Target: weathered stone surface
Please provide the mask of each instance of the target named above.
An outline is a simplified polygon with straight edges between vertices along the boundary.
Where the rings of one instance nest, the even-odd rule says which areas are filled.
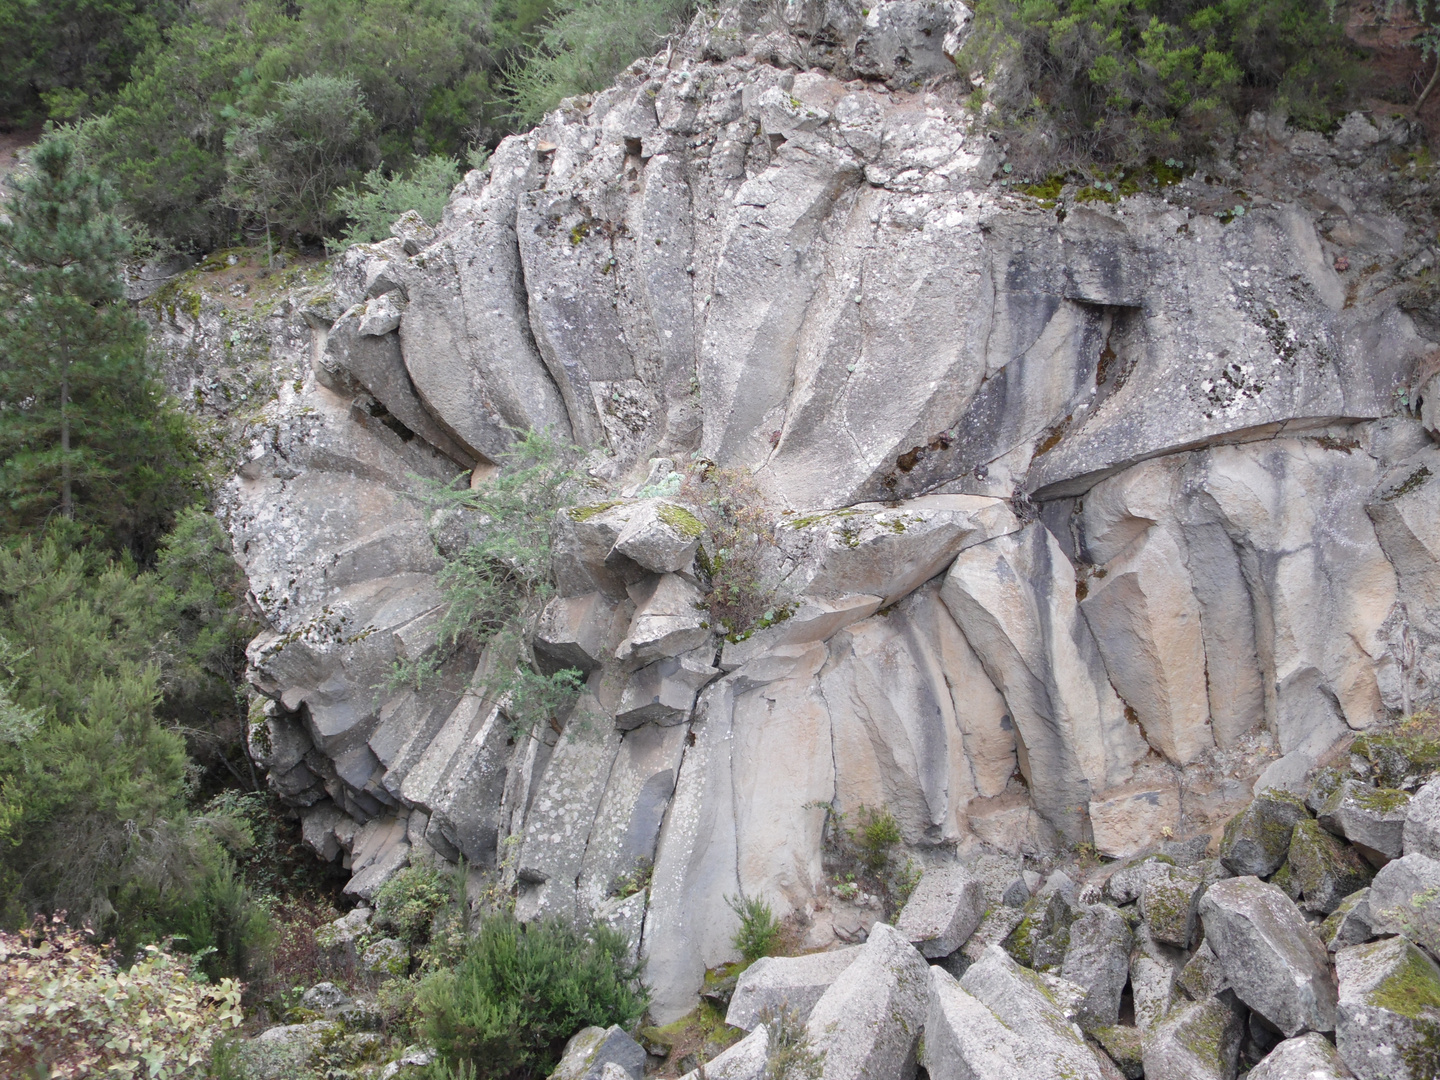
[[[642,1080],[647,1059],[644,1049],[617,1024],[608,1028],[588,1027],[576,1033],[567,1043],[559,1064],[549,1080],[609,1080],[603,1076],[607,1065],[616,1065],[632,1080]]]
[[[1310,1030],[1325,1032],[1334,1030],[1336,997],[1325,948],[1291,901],[1274,886],[1252,877],[1240,877],[1215,883],[1206,892],[1199,905],[1206,938],[1237,996],[1288,1037]]]
[[[1369,888],[1363,888],[1345,897],[1320,927],[1319,932],[1329,951],[1333,953],[1347,946],[1364,943],[1375,936],[1369,909]]]
[[[408,973],[410,964],[410,953],[404,942],[395,938],[385,937],[372,942],[361,955],[359,965],[362,971],[383,978],[402,977]]]
[[[930,867],[925,871],[898,917],[895,928],[928,958],[943,957],[959,949],[969,938],[979,924],[986,906],[981,884],[964,866],[953,864]]]
[[[1172,785],[1158,786],[1152,782],[1134,782],[1105,790],[1101,797],[1090,801],[1089,812],[1097,851],[1110,858],[1125,858],[1151,847],[1162,829],[1178,827],[1180,819],[1180,804],[1178,790]]]
[[[608,600],[602,593],[596,591],[575,596],[559,597],[551,601],[544,610],[533,643],[537,657],[555,669],[574,668],[587,673],[600,666],[608,657],[616,643],[614,622],[618,605]]]
[[[1440,1066],[1440,966],[1407,939],[1400,937],[1341,949],[1336,956],[1336,969],[1339,982],[1339,1004],[1337,1014],[1336,1045],[1342,1059],[1359,1080],[1419,1080],[1439,1074]]]
[[[656,661],[632,673],[625,687],[615,715],[616,725],[625,731],[650,723],[666,726],[682,723],[688,719],[698,691],[720,671],[709,663],[714,654],[713,649],[703,646],[689,652]]]
[[[1078,840],[1091,794],[1127,779],[1143,745],[1135,725],[1128,723],[1076,605],[1073,568],[1051,533],[1037,523],[963,551],[949,571],[941,596],[1008,705],[1026,752],[1022,762],[1036,807],[1065,836]]]
[[[728,1025],[748,1031],[756,1029],[764,1012],[777,1010],[785,1004],[803,1024],[808,1018],[815,1005],[834,982],[859,956],[863,946],[853,946],[832,951],[815,953],[797,957],[765,957],[752,964],[741,974],[728,1007],[725,1020]]]
[[[983,1004],[964,990],[949,972],[935,965],[929,969],[930,993],[925,1025],[925,1067],[932,1080],[1021,1080],[1031,1075],[1026,1070],[1026,1049],[1022,1035],[1006,1026]]]
[[[921,954],[894,928],[877,922],[856,959],[844,970],[816,1004],[806,1025],[813,1048],[825,1052],[824,1080],[859,1080],[877,1076],[913,1078],[917,1063],[916,1054],[929,1003],[929,970]]]
[[[1235,1080],[1243,1027],[1243,1011],[1233,992],[1224,991],[1217,996],[1179,1005],[1167,1016],[1144,1034],[1143,1041],[1143,1060],[1145,1080]]]
[[[1177,986],[1193,1001],[1202,1001],[1230,987],[1219,960],[1207,942],[1202,940],[1186,963],[1177,980]]]
[[[1134,932],[1135,945],[1130,958],[1130,979],[1135,1010],[1136,1024],[1143,1032],[1161,1021],[1177,999],[1177,983],[1185,963],[1185,955],[1183,951],[1156,941],[1150,934],[1149,927],[1142,922]]]
[[[964,39],[971,17],[970,9],[956,0],[928,3],[911,0],[882,0],[875,7],[867,9],[863,26],[854,44],[852,66],[865,77],[895,80],[898,85],[911,85],[915,80],[946,72]]]
[[[1116,1026],[1095,1029],[1090,1033],[1126,1080],[1139,1080],[1144,1075],[1142,1033],[1136,1027]]]
[[[1293,828],[1309,814],[1302,801],[1289,793],[1272,789],[1261,793],[1227,825],[1220,849],[1220,859],[1234,874],[1267,877],[1279,869],[1287,854]]]
[[[1311,1032],[1293,1039],[1284,1040],[1247,1074],[1250,1080],[1353,1080],[1354,1075],[1341,1058],[1334,1045],[1321,1035]]]
[[[1147,881],[1168,875],[1174,864],[1170,858],[1151,855],[1114,870],[1106,879],[1104,891],[1106,896],[1117,904],[1127,904],[1138,900]]]
[[[1348,779],[1317,808],[1317,818],[1322,826],[1368,851],[1370,857],[1380,863],[1399,857],[1403,852],[1403,836],[1411,796],[1407,792],[1390,789],[1376,789]]]
[[[1101,1078],[1102,1072],[1095,1055],[1080,1033],[1053,1003],[1038,977],[1017,965],[1003,950],[992,946],[966,972],[959,987],[987,1008],[1001,1024],[1016,1036],[1023,1049],[1018,1058],[1023,1065],[1020,1075],[1054,1077]]]
[[[1046,896],[1037,895],[1024,906],[1022,919],[1003,943],[1004,950],[1018,962],[1037,971],[1059,971],[1070,946],[1070,926],[1078,914],[1059,892]]]
[[[1085,995],[1078,1009],[1078,1021],[1086,1030],[1113,1025],[1118,1022],[1121,998],[1128,978],[1133,938],[1123,915],[1107,905],[1097,904],[1084,909],[1070,927],[1070,940],[1061,969],[1061,975],[1085,989]]]
[[[1371,882],[1368,900],[1371,926],[1379,933],[1404,934],[1434,954],[1440,951],[1440,861],[1416,852],[1388,863]]]
[[[1139,899],[1139,911],[1149,926],[1151,935],[1160,942],[1188,949],[1196,931],[1198,906],[1204,885],[1202,874],[1190,868],[1167,867],[1163,871],[1148,877],[1142,882]]]
[[[613,551],[631,560],[651,572],[665,574],[689,569],[704,532],[704,525],[692,510],[680,504],[663,500],[644,500],[634,507],[614,543]]]
[[[1432,780],[1421,788],[1406,806],[1403,828],[1403,854],[1419,853],[1434,858],[1440,858],[1440,780]]]
[[[1368,864],[1350,847],[1323,830],[1318,822],[1307,818],[1298,823],[1293,831],[1287,858],[1293,882],[1303,896],[1301,906],[1306,910],[1327,915],[1335,910],[1344,898],[1368,884],[1373,872]]]
[[[628,632],[616,650],[616,658],[629,662],[645,662],[666,657],[674,657],[704,645],[710,638],[702,594],[695,584],[678,574],[664,574],[641,581],[632,591],[635,610]]]
[[[884,605],[892,604],[947,568],[959,552],[1019,528],[1019,523],[1002,500],[972,496],[936,495],[909,500],[900,507],[862,504],[835,511],[816,513],[785,524],[778,542],[798,567],[786,578],[787,587],[813,597],[834,598],[857,593],[880,595]]]

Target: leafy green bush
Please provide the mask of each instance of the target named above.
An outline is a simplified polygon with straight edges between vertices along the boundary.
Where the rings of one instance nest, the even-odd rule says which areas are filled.
[[[380,241],[390,236],[390,225],[405,212],[415,210],[430,226],[440,222],[450,192],[461,177],[460,169],[453,159],[442,155],[432,155],[418,160],[410,171],[387,176],[379,169],[368,172],[362,182],[364,190],[352,188],[339,194],[336,208],[352,222],[344,231],[345,242],[350,244]]]
[[[878,874],[887,868],[892,850],[902,839],[898,822],[888,809],[877,809],[861,806],[858,824],[851,834],[863,865],[871,874]]]
[[[1045,175],[1095,164],[1138,165],[1150,158],[1191,157],[1207,148],[1212,137],[1233,130],[1249,108],[1273,104],[1303,126],[1321,128],[1336,120],[1357,86],[1357,55],[1327,5],[1313,0],[977,0],[973,30],[957,62],[962,72],[984,74],[983,98],[996,107],[998,124],[1011,135],[1012,157],[1022,169]]]
[[[769,903],[758,897],[746,897],[743,892],[737,897],[726,897],[726,903],[740,919],[740,924],[732,938],[732,943],[748,964],[771,954],[782,930]]]
[[[453,900],[453,884],[431,866],[411,866],[403,869],[382,886],[375,895],[375,921],[378,926],[392,931],[413,950],[423,945],[430,936],[430,929],[438,912]]]
[[[208,1050],[222,1033],[242,1023],[239,984],[227,979],[211,985],[196,977],[189,966],[158,948],[146,948],[143,958],[126,970],[107,953],[56,921],[41,934],[0,934],[0,1069],[7,1075],[78,1078],[102,1075],[170,1080],[205,1076]]]
[[[624,939],[608,928],[597,928],[588,936],[565,924],[552,921],[521,926],[505,916],[492,916],[482,923],[455,968],[434,973],[422,982],[417,1004],[428,1039],[437,1048],[449,1071],[468,1062],[479,1080],[504,1080],[548,1074],[557,1062],[567,1039],[584,1026],[628,1025],[639,1017],[648,1003]]]

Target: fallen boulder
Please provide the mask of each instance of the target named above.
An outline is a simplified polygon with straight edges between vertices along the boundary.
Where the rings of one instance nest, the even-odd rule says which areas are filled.
[[[726,1024],[747,1031],[755,1029],[761,1022],[762,1015],[786,1005],[801,1023],[808,1019],[817,1002],[835,981],[862,953],[864,946],[852,947],[794,957],[766,957],[756,961],[739,976],[726,1013]]]
[[[1187,949],[1195,933],[1198,906],[1204,883],[1201,874],[1195,869],[1166,866],[1163,871],[1148,876],[1142,884],[1139,899],[1140,913],[1149,925],[1151,934],[1158,941]]]
[[[1406,792],[1394,789],[1377,789],[1353,780],[1346,780],[1320,805],[1317,816],[1320,825],[1365,850],[1368,858],[1381,864],[1402,854],[1404,830],[1411,796]]]
[[[1114,908],[1098,903],[1085,909],[1070,927],[1070,941],[1061,969],[1062,976],[1084,988],[1086,993],[1077,1010],[1077,1017],[1083,1029],[1115,1025],[1118,1021],[1121,999],[1128,977],[1133,937],[1124,916]]]
[[[943,957],[959,949],[979,925],[985,910],[985,900],[981,883],[963,866],[953,864],[927,869],[900,913],[895,928],[928,958]]]
[[[1076,1027],[1070,1023],[1051,999],[1039,977],[1017,965],[1003,949],[991,946],[977,963],[971,966],[960,981],[960,987],[990,1010],[1003,1025],[1018,1036],[1024,1048],[1021,1058],[1026,1076],[1034,1078],[1074,1078],[1100,1078],[1104,1075],[1095,1054]]]
[[[945,970],[937,966],[930,968],[930,994],[925,1026],[925,1046],[924,1065],[932,1080],[1037,1080],[1024,1066],[1025,1046],[1021,1036],[1001,1022],[987,1007],[969,993]]]
[[[1440,778],[1429,782],[1421,788],[1406,806],[1403,828],[1403,849],[1405,854],[1418,853],[1440,860]]]
[[[1308,1030],[1334,1031],[1336,997],[1328,966],[1328,952],[1294,904],[1275,886],[1247,875],[1213,884],[1199,903],[1205,937],[1239,998],[1289,1038]]]
[[[1440,967],[1410,941],[1397,937],[1378,942],[1341,949],[1335,958],[1340,990],[1335,1043],[1342,1059],[1360,1080],[1431,1080],[1440,1074]]]
[[[1157,1023],[1167,1014],[1175,1000],[1177,980],[1182,970],[1185,960],[1183,951],[1156,941],[1150,934],[1148,925],[1142,922],[1134,932],[1135,946],[1130,958],[1130,978],[1137,1027],[1144,1031]]]
[[[1145,1035],[1142,1043],[1145,1080],[1235,1080],[1244,1026],[1244,1013],[1234,994],[1227,991],[1214,997],[1177,1006]]]
[[[855,960],[836,980],[815,1005],[806,1027],[813,1047],[825,1055],[824,1080],[866,1080],[875,1076],[908,1080],[916,1074],[917,1050],[929,1003],[929,974],[924,958],[894,927],[878,922],[871,927],[868,939]]]
[[[1434,954],[1440,954],[1440,861],[1416,852],[1390,862],[1376,876],[1371,884],[1368,900],[1371,925],[1375,931],[1388,934],[1404,934]]]
[[[643,1080],[646,1054],[643,1048],[617,1024],[606,1028],[594,1026],[579,1030],[567,1043],[559,1064],[549,1080],[605,1080],[603,1074],[607,1065],[615,1065],[633,1080]]]
[[[1279,869],[1287,856],[1292,832],[1296,824],[1308,816],[1308,811],[1300,797],[1279,789],[1269,789],[1257,796],[1226,826],[1220,849],[1220,857],[1225,866],[1237,875],[1269,876]]]
[[[704,530],[704,525],[692,511],[678,504],[663,500],[646,500],[635,505],[614,542],[613,551],[654,573],[671,573],[688,569],[693,561]]]
[[[1302,896],[1301,907],[1308,911],[1327,915],[1334,911],[1345,897],[1367,885],[1373,875],[1372,869],[1356,851],[1324,830],[1316,820],[1306,818],[1298,823],[1293,830],[1287,860],[1294,886]]]
[[[685,1074],[681,1080],[764,1080],[769,1052],[769,1039],[767,1026],[760,1025],[744,1038],[732,1045],[700,1068]]]
[[[1369,905],[1370,888],[1364,888],[1356,891],[1345,898],[1320,927],[1319,933],[1328,950],[1333,953],[1344,947],[1364,943],[1375,936]]]
[[[1257,1065],[1247,1075],[1247,1080],[1353,1080],[1354,1075],[1346,1065],[1333,1045],[1321,1035],[1311,1032],[1296,1038],[1282,1041]]]

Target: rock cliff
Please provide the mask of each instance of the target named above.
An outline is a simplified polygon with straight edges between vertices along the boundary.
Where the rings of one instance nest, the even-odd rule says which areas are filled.
[[[246,428],[247,460],[228,489],[231,529],[266,629],[250,646],[250,682],[270,702],[252,725],[252,748],[324,857],[345,859],[363,896],[412,857],[494,867],[525,919],[554,914],[620,926],[643,953],[661,1022],[689,1009],[706,969],[732,957],[733,895],[761,896],[802,923],[815,919],[826,814],[888,807],[915,856],[935,864],[982,847],[1028,854],[1086,842],[1119,857],[1164,836],[1212,831],[1249,797],[1257,772],[1300,777],[1336,739],[1433,700],[1440,671],[1440,351],[1417,277],[1434,264],[1433,225],[1405,206],[1407,125],[1353,115],[1329,140],[1253,115],[1234,158],[1109,201],[1024,193],[950,63],[970,14],[958,1],[885,0],[868,9],[837,3],[740,4],[698,18],[682,42],[510,140],[455,189],[438,230],[403,221],[393,241],[348,249],[330,281],[274,317],[286,342],[309,341],[309,368]],[[521,429],[546,427],[576,441],[609,508],[557,524],[559,590],[536,646],[589,673],[581,722],[518,737],[473,677],[483,657],[454,655],[427,691],[383,689],[390,665],[434,647],[444,546],[415,493],[423,478],[486,477]],[[795,601],[789,620],[727,643],[698,614],[694,552],[634,540],[656,482],[701,462],[750,473],[780,525],[775,567]]]

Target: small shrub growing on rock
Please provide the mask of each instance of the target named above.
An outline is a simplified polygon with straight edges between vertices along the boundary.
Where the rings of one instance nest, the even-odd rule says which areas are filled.
[[[825,1054],[811,1045],[805,1023],[787,1003],[782,1003],[777,1010],[765,1009],[760,1018],[767,1028],[768,1045],[764,1080],[819,1080],[823,1074]]]
[[[548,1074],[558,1061],[568,1038],[584,1026],[630,1025],[645,1010],[647,999],[625,940],[612,930],[599,926],[588,935],[555,920],[522,926],[505,916],[486,918],[453,969],[438,971],[423,980],[416,1001],[426,1035],[454,1076],[469,1063],[477,1080],[504,1080]]]
[[[770,905],[759,897],[747,897],[742,893],[737,897],[727,897],[726,902],[740,919],[740,925],[732,939],[735,948],[739,950],[748,964],[772,953],[779,939],[781,928]]]
[[[888,866],[892,850],[902,839],[898,821],[886,808],[877,809],[861,806],[859,814],[859,823],[851,834],[865,869],[873,874],[881,874]]]
[[[452,884],[431,866],[408,866],[400,871],[380,888],[375,896],[375,920],[378,925],[392,931],[412,949],[420,948],[428,940],[436,915],[452,898]]]

